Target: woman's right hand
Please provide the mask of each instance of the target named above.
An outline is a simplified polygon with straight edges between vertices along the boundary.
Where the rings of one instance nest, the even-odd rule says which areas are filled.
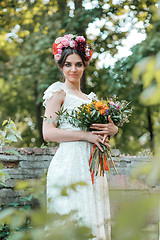
[[[103,150],[101,146],[100,147],[100,143],[101,143],[106,146],[110,148],[111,146],[107,143],[109,143],[109,141],[107,138],[105,142],[103,140],[103,136],[101,135],[91,133],[93,132],[86,131],[88,132],[84,132],[85,138],[85,140],[96,145],[97,145],[97,146],[103,153]]]

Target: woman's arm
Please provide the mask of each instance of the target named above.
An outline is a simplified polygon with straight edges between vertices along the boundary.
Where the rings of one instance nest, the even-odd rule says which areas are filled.
[[[63,142],[80,141],[84,140],[95,144],[102,150],[99,143],[100,142],[104,144],[103,140],[103,136],[99,134],[94,134],[91,132],[66,130],[62,129],[56,128],[56,124],[54,122],[54,118],[55,120],[57,116],[56,114],[60,109],[65,99],[65,93],[62,89],[61,91],[53,93],[53,97],[49,99],[46,104],[46,109],[44,115],[46,119],[43,123],[43,134],[44,140],[48,141],[59,142]],[[105,144],[108,146],[107,141]]]

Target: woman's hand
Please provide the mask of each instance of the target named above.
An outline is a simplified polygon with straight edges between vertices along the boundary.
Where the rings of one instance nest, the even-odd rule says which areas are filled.
[[[103,137],[103,143],[106,140],[107,136],[114,136],[118,131],[118,127],[115,125],[109,115],[108,117],[109,123],[105,124],[96,124],[98,123],[93,124],[91,128],[93,129],[100,130],[98,131],[92,131],[93,135],[94,134],[102,135]]]
[[[98,134],[94,134],[91,132],[87,132],[89,131],[85,132],[84,131],[85,136],[85,140],[94,144],[96,144],[99,149],[103,152],[103,150],[101,146],[100,147],[100,143],[101,143],[106,146],[110,148],[111,146],[107,143],[109,143],[109,141],[107,138],[106,141],[103,141],[103,137],[104,139],[103,135]]]

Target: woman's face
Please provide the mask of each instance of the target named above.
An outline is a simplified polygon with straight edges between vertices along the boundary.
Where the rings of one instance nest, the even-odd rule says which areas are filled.
[[[66,59],[63,67],[62,68],[65,79],[71,82],[75,83],[80,82],[80,80],[83,74],[85,68],[83,62],[81,58],[78,54],[74,53],[74,54],[69,55]]]

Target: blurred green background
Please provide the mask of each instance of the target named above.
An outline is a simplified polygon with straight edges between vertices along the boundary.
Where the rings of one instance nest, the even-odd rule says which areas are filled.
[[[69,33],[83,35],[92,46],[94,54],[91,62],[83,78],[82,85],[82,89],[87,93],[93,91],[98,94],[98,98],[105,98],[114,94],[118,96],[120,100],[125,99],[131,101],[134,111],[129,124],[124,125],[118,134],[111,143],[113,147],[119,148],[122,153],[126,153],[135,154],[145,149],[149,149],[153,150],[155,145],[155,133],[158,133],[160,129],[160,117],[159,98],[158,93],[153,92],[159,90],[159,84],[160,72],[155,74],[155,68],[159,70],[160,58],[157,54],[157,60],[150,63],[150,56],[155,56],[160,49],[160,26],[159,3],[155,0],[146,1],[142,0],[137,1],[87,0],[21,0],[1,0],[0,3],[0,112],[0,119],[1,123],[10,117],[16,124],[21,133],[23,140],[16,145],[19,147],[38,147],[42,145],[43,141],[41,129],[43,112],[42,99],[44,90],[51,84],[59,80],[60,76],[58,69],[54,62],[52,51],[52,44],[57,37]],[[116,55],[120,47],[133,29],[144,34],[145,40],[133,47],[129,56],[116,61]],[[152,95],[157,97],[156,103],[150,102],[149,95],[152,90]],[[111,65],[107,61],[109,53],[116,63]],[[137,66],[138,61],[142,61],[140,66],[141,72]],[[92,26],[95,24],[96,31],[92,31]],[[145,76],[143,75],[144,69],[147,69]],[[143,102],[140,98],[143,91]],[[142,86],[145,78],[146,85]],[[144,88],[148,90],[144,93]],[[158,83],[154,89],[152,88]]]

